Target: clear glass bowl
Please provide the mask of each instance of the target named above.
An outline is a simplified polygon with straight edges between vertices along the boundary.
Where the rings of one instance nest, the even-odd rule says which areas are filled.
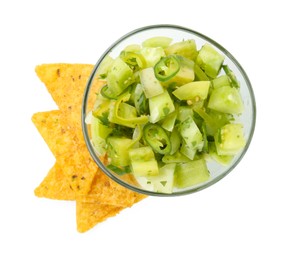
[[[148,26],[134,30],[120,38],[106,50],[97,62],[91,74],[85,90],[82,111],[82,124],[84,137],[89,151],[94,160],[102,170],[107,175],[116,182],[131,190],[148,195],[167,196],[173,196],[189,194],[203,189],[212,185],[227,175],[236,167],[243,157],[248,149],[254,132],[256,117],[256,109],[254,93],[249,79],[245,72],[237,60],[223,47],[218,43],[206,36],[200,33],[184,27],[173,25],[154,25]],[[156,36],[164,36],[172,38],[174,43],[184,40],[193,39],[196,41],[197,49],[200,49],[205,43],[209,43],[216,48],[219,52],[225,56],[224,64],[227,64],[235,74],[240,84],[240,91],[244,105],[244,113],[237,119],[244,125],[244,134],[246,141],[246,145],[243,149],[232,161],[229,165],[224,166],[214,161],[207,161],[207,165],[211,176],[209,180],[194,186],[182,189],[177,189],[169,194],[161,193],[145,190],[136,182],[131,178],[126,178],[125,175],[119,175],[106,168],[103,161],[97,156],[90,140],[90,125],[86,124],[85,119],[88,113],[94,104],[94,98],[96,95],[94,80],[98,69],[105,56],[109,55],[113,57],[118,57],[120,53],[127,45],[134,44],[140,44],[147,39]]]

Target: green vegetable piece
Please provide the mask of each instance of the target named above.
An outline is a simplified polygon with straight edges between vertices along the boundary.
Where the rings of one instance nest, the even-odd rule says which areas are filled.
[[[227,156],[235,155],[245,146],[246,142],[243,133],[243,127],[241,124],[233,123],[232,124],[228,124],[224,126],[216,133],[215,138],[215,142],[217,153],[218,155]]]
[[[223,75],[221,76],[220,76],[212,80],[212,84],[213,88],[217,88],[225,86],[230,86],[230,82],[228,77],[227,75]]]
[[[146,97],[149,98],[156,96],[163,93],[164,91],[164,90],[160,83],[155,76],[154,69],[150,67],[151,68],[148,68],[141,70],[139,75],[140,77],[141,84],[142,86]]]
[[[227,114],[212,110],[206,112],[203,108],[199,108],[198,107],[194,108],[194,111],[204,120],[207,133],[208,133],[208,136],[214,136],[214,135],[221,127],[230,122],[232,118],[230,114]]]
[[[230,83],[232,87],[239,88],[240,86],[240,85],[235,75],[231,69],[230,69],[228,65],[224,65],[222,66],[224,71],[230,80]]]
[[[108,73],[111,69],[112,66],[114,62],[114,59],[108,55],[106,55],[104,59],[102,61],[96,73],[102,78],[106,78],[106,77]]]
[[[175,109],[173,102],[170,96],[166,90],[163,90],[165,91],[161,94],[150,98],[149,101],[149,105],[150,115],[149,120],[151,123],[155,123],[163,119],[168,115],[174,111]]]
[[[198,160],[191,161],[184,163],[179,163],[176,165],[175,174],[175,179],[174,183],[177,188],[184,188],[200,184],[207,181],[210,177],[205,160],[204,159],[200,159]]]
[[[129,156],[131,164],[132,173],[136,176],[141,176],[158,175],[159,173],[158,165],[156,160],[155,159],[154,153],[151,147],[147,146],[138,148],[130,149],[129,152]]]
[[[172,92],[178,99],[183,100],[190,100],[194,102],[196,101],[203,100],[207,98],[210,85],[210,81],[194,81],[196,82],[191,82],[179,87],[174,91]]]
[[[149,114],[149,109],[148,100],[145,95],[144,92],[143,88],[141,84],[137,84],[137,85],[134,91],[134,104],[137,111],[139,115],[144,115]]]
[[[185,40],[187,41],[183,41],[175,43],[166,48],[165,51],[166,55],[175,54],[180,55],[191,60],[195,60],[197,56],[198,53],[195,40]]]
[[[209,154],[211,157],[212,158],[217,162],[222,165],[227,165],[233,160],[234,156],[232,155],[218,155],[217,153],[216,146],[214,142],[209,142]]]
[[[176,75],[170,79],[171,80],[164,82],[168,84],[169,84],[173,82],[174,83],[179,86],[194,81],[195,77],[194,68],[194,62],[184,57],[179,55],[175,55],[176,59],[179,61],[180,67],[180,68]]]
[[[110,70],[107,76],[107,82],[108,88],[110,92],[109,96],[113,96],[120,95],[132,82],[133,84],[133,72],[131,68],[119,57],[114,60],[114,61]]]
[[[160,126],[156,124],[147,124],[143,129],[143,137],[150,147],[151,146],[154,151],[155,152],[161,154],[169,154],[171,151],[171,144],[168,136],[164,129]]]
[[[165,193],[172,193],[174,181],[174,175],[176,164],[172,163],[173,164],[169,164],[162,166],[164,167],[159,168],[159,174],[156,176],[151,176],[147,177],[148,181],[153,185],[153,190],[154,192]]]
[[[177,127],[174,127],[170,135],[171,148],[171,152],[169,153],[172,155],[178,151],[180,147],[181,143],[181,136],[178,130],[177,131]]]
[[[215,50],[213,46],[207,43],[203,45],[203,46],[200,50],[196,60],[197,64],[202,68],[207,75],[212,78],[216,78],[220,70],[224,60],[224,56]]]
[[[170,132],[172,131],[175,125],[177,116],[177,110],[175,110],[175,111],[167,115],[163,121],[161,125],[164,129]]]
[[[166,56],[163,48],[161,47],[143,47],[140,51],[140,53],[144,58],[146,62],[146,67],[154,67],[154,66],[162,57]]]
[[[189,158],[178,151],[177,152],[171,155],[164,155],[162,159],[163,162],[167,164],[172,163],[182,163],[189,162],[190,160]]]
[[[137,71],[138,70],[146,67],[146,62],[143,56],[139,53],[127,51],[122,51],[120,55],[120,57],[133,71]]]
[[[208,77],[202,69],[195,63],[194,68],[195,77],[195,81],[209,81],[209,78]]]
[[[203,136],[195,122],[191,116],[189,115],[185,120],[180,123],[179,128],[180,133],[182,138],[184,142],[183,142],[181,147],[180,152],[187,156],[189,159],[193,160],[195,155],[197,151],[201,151],[203,147],[204,142],[203,141]]]
[[[105,125],[103,125],[99,119],[93,116],[92,115],[91,124],[91,140],[94,148],[97,154],[100,156],[104,155],[106,152],[106,139],[108,135],[112,132],[112,129],[111,129]]]
[[[143,115],[138,117],[134,117],[134,113],[132,118],[132,111],[131,115],[129,115],[122,111],[122,108],[126,110],[128,106],[124,105],[123,104],[123,108],[121,104],[123,102],[127,102],[129,99],[131,95],[130,93],[125,93],[120,96],[116,101],[112,101],[110,104],[110,108],[108,118],[109,121],[113,123],[128,127],[133,128],[140,124],[146,124],[148,121],[148,116]],[[135,107],[131,110],[134,111]]]
[[[208,108],[221,112],[226,113],[235,114],[239,114],[243,112],[243,104],[241,96],[238,90],[238,89],[230,87],[231,86],[225,86],[214,89],[213,90],[210,96],[208,104]]]
[[[110,160],[110,164],[120,167],[128,166],[130,162],[129,155],[129,150],[132,144],[133,144],[133,140],[128,138],[123,137],[109,136],[107,140],[107,147],[108,157]]]
[[[158,80],[163,82],[167,81],[171,79],[177,74],[180,69],[180,63],[177,58],[173,55],[171,55],[163,58],[154,66],[154,70],[155,76]]]
[[[160,47],[164,49],[165,48],[169,46],[172,41],[172,38],[161,36],[156,36],[158,37],[153,37],[148,39],[144,41],[143,40],[142,46],[145,47]]]

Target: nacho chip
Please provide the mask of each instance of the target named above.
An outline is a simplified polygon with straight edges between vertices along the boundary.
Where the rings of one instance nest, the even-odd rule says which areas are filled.
[[[90,75],[94,66],[86,64],[44,64],[36,67],[36,72],[41,81],[46,85],[46,87],[57,105],[62,112],[67,113],[67,116],[72,124],[77,128],[81,128],[81,112],[82,102],[84,90],[88,81]],[[95,80],[92,84],[96,85],[96,88],[100,88],[104,83],[99,80]],[[94,100],[90,100],[90,103],[94,104]],[[96,97],[92,95],[95,100]]]
[[[77,200],[76,207],[76,214],[77,230],[82,233],[87,231],[92,228],[97,224],[104,221],[105,220],[110,217],[114,216],[120,212],[123,208],[124,207],[118,207],[111,205],[105,205],[94,203],[90,203],[78,202]]]
[[[67,181],[65,176],[62,171],[60,166],[56,162],[55,164],[50,170],[48,174],[38,187],[34,191],[36,196],[41,197],[52,199],[63,200],[75,200],[75,193]]]
[[[115,215],[123,209],[130,206],[146,197],[145,195],[138,194],[119,185],[109,178],[100,170],[91,157],[85,144],[81,128],[81,109],[83,93],[88,79],[94,65],[74,64],[49,64],[36,67],[37,74],[44,83],[59,107],[61,111],[55,111],[36,113],[32,119],[37,128],[56,158],[57,162],[43,181],[35,190],[35,194],[40,197],[55,199],[72,200],[77,199],[77,226],[79,232],[85,232],[97,224],[103,221],[107,218]],[[96,88],[98,89],[105,83],[99,80],[95,80]],[[92,95],[95,101],[96,95]],[[92,100],[91,105],[95,104]]]
[[[79,134],[66,124],[67,120],[62,120],[63,115],[60,111],[56,110],[54,111],[44,112],[40,112],[33,115],[32,119],[38,130],[53,153],[62,169],[63,169],[63,173],[66,177],[69,184],[74,191],[81,194],[86,194],[90,191],[93,180],[97,171],[98,167],[91,158],[83,140],[82,137],[77,138]]]

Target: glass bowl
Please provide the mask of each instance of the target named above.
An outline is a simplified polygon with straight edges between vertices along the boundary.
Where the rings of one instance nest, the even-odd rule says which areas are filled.
[[[108,175],[111,179],[123,186],[134,191],[148,195],[165,196],[175,196],[188,194],[199,191],[208,187],[220,180],[232,171],[239,163],[248,149],[254,132],[256,117],[256,110],[254,93],[249,79],[246,73],[236,59],[223,47],[219,43],[200,33],[184,27],[173,25],[164,24],[162,25],[152,25],[137,29],[123,36],[112,44],[103,54],[97,62],[91,74],[84,93],[82,112],[82,124],[85,141],[89,151],[92,157],[104,173]],[[119,56],[121,52],[126,46],[134,44],[141,44],[144,40],[159,36],[163,36],[173,38],[173,43],[191,39],[195,40],[198,50],[206,43],[210,44],[221,54],[225,57],[224,61],[234,73],[240,85],[240,93],[243,101],[244,111],[237,119],[243,126],[244,135],[246,142],[244,147],[233,159],[228,165],[222,165],[212,160],[207,160],[207,167],[210,174],[210,178],[204,182],[188,187],[179,189],[177,188],[170,193],[158,192],[152,190],[144,186],[144,188],[139,184],[140,182],[128,174],[117,174],[106,167],[105,162],[106,160],[97,154],[92,144],[90,132],[90,125],[87,119],[93,106],[98,90],[98,83],[97,72],[103,60],[108,55],[114,58]]]

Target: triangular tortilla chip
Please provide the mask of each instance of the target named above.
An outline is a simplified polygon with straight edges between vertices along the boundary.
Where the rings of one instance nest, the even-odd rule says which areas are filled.
[[[81,112],[83,96],[84,91],[94,65],[84,64],[44,64],[36,67],[36,72],[41,81],[43,82],[56,103],[62,112],[66,113],[66,114],[73,126],[77,128],[81,128]],[[95,80],[93,83],[96,87],[98,90],[104,83],[99,80]],[[90,100],[90,105],[93,105],[96,95],[92,95],[92,97]]]
[[[125,209],[122,207],[118,207],[111,205],[105,205],[94,203],[77,202],[76,205],[76,214],[77,230],[82,233],[87,231],[99,223],[102,222],[108,218],[114,216],[119,213],[122,209]]]
[[[97,171],[98,167],[91,158],[89,153],[85,145],[84,141],[78,139],[77,135],[72,128],[61,122],[66,120],[61,120],[62,115],[61,111],[56,111],[44,112],[40,112],[33,115],[32,119],[38,130],[53,153],[61,167],[70,185],[75,192],[81,194],[86,194],[90,191],[92,183]]]
[[[67,181],[60,167],[56,162],[55,164],[50,170],[48,174],[38,187],[35,190],[35,195],[39,197],[50,198],[48,199],[67,200],[75,200],[75,193]]]
[[[36,126],[56,158],[61,171],[66,176],[66,180],[70,186],[76,193],[76,199],[83,202],[94,202],[119,206],[131,206],[134,202],[136,197],[136,193],[123,187],[112,180],[108,177],[100,170],[98,172],[98,167],[91,157],[85,144],[81,137],[80,138],[76,137],[81,134],[77,130],[74,134],[74,130],[67,125],[68,121],[61,119],[65,116],[60,111],[56,110],[55,111],[35,113],[32,119]]]

